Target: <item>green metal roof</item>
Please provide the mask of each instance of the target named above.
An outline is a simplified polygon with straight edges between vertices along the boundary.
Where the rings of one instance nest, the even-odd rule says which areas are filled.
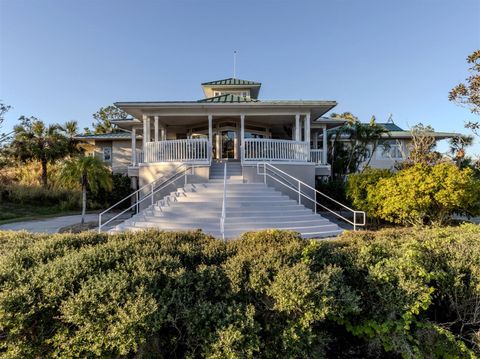
[[[392,122],[388,122],[386,123],[377,123],[378,125],[383,127],[384,128],[388,131],[405,131],[394,123]]]
[[[259,102],[259,100],[253,99],[248,97],[244,97],[230,94],[224,94],[226,95],[222,95],[203,99],[197,101],[197,102],[202,103],[242,103],[255,102]]]
[[[261,83],[248,80],[244,80],[235,78],[229,78],[225,79],[208,82],[205,82],[200,85],[205,86],[212,86],[216,85],[225,86],[225,85],[230,86],[240,85],[241,86],[246,86],[250,85],[255,86],[259,86],[262,84]]]
[[[82,139],[129,139],[131,138],[131,134],[127,132],[115,132],[117,133],[97,134],[83,134],[75,136],[75,138]]]

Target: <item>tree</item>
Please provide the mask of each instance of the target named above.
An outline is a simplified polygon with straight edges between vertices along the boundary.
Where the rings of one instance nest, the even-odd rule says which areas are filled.
[[[424,125],[420,123],[412,127],[411,132],[412,137],[411,142],[408,146],[409,154],[407,161],[406,160],[407,165],[423,164],[424,165],[433,165],[439,162],[442,157],[439,152],[435,151],[437,139],[433,135],[434,131],[433,127]]]
[[[95,134],[100,134],[111,133],[115,131],[116,126],[112,122],[112,120],[122,119],[126,119],[130,116],[125,112],[112,104],[111,106],[101,107],[97,112],[93,114],[93,118],[97,121],[92,124]]]
[[[464,156],[466,152],[465,149],[473,144],[473,137],[471,136],[459,135],[449,139],[449,153],[452,159],[458,167],[462,168],[470,163],[470,159]]]
[[[467,63],[472,65],[469,69],[470,76],[466,78],[465,83],[461,83],[455,86],[449,93],[448,99],[462,106],[468,107],[473,114],[480,115],[480,50],[477,50],[467,57]],[[480,136],[480,121],[468,121],[464,127],[470,128],[477,136]]]
[[[45,188],[48,186],[47,165],[55,161],[64,157],[68,152],[67,139],[61,131],[61,127],[57,124],[47,125],[42,121],[34,117],[27,117],[23,116],[19,118],[20,124],[14,127],[14,137],[10,147],[10,153],[14,158],[24,162],[35,160],[41,162],[42,172],[42,183]]]
[[[333,142],[331,150],[331,161],[333,168],[333,172],[341,177],[346,174],[357,172],[361,164],[365,163],[364,168],[368,167],[374,152],[384,141],[385,137],[388,137],[388,131],[382,126],[377,124],[373,115],[369,123],[361,123],[356,116],[348,112],[341,114],[332,114],[332,118],[346,120],[345,124],[339,127],[332,133],[331,138]]]
[[[67,143],[67,150],[68,154],[72,156],[80,153],[81,152],[81,148],[79,146],[80,141],[76,139],[76,137],[79,133],[78,129],[78,125],[77,121],[67,121],[61,128],[64,133],[66,137]]]
[[[92,156],[85,156],[81,155],[81,156],[71,158],[65,162],[61,172],[61,179],[64,184],[73,184],[80,183],[82,187],[82,215],[81,224],[85,224],[85,217],[87,198],[87,192],[88,188],[91,192],[96,192],[100,189],[104,189],[110,191],[112,187],[112,179],[110,170],[99,160]]]
[[[3,123],[5,119],[4,115],[11,109],[11,106],[7,105],[3,104],[5,103],[0,102],[0,129],[2,128],[3,124]],[[0,131],[0,144],[6,141],[9,137],[9,135],[4,133],[1,133]]]

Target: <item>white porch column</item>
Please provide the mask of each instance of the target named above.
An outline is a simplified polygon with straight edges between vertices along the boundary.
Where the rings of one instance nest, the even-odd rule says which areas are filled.
[[[165,126],[162,125],[160,131],[160,138],[162,141],[166,140],[166,130]]]
[[[208,115],[208,139],[209,143],[210,151],[212,151],[213,141],[213,117],[212,115]]]
[[[304,119],[304,140],[308,145],[308,149],[310,149],[310,113],[307,113]]]
[[[132,128],[131,137],[131,147],[132,155],[131,157],[132,165],[135,166],[137,165],[136,146],[136,128],[134,127]]]
[[[300,114],[296,114],[295,117],[295,141],[300,141]]]
[[[144,156],[144,159],[146,159],[146,145],[148,138],[148,133],[147,116],[145,115],[142,116],[143,125],[143,129],[142,144]]]
[[[314,149],[318,149],[318,130],[315,130],[313,133],[313,147]]]
[[[154,138],[155,142],[158,142],[159,140],[159,129],[158,116],[154,116]]]
[[[240,145],[240,157],[243,161],[244,147],[245,127],[245,116],[243,113],[240,117],[241,121],[240,122]]]
[[[327,140],[328,142],[327,135],[327,130],[326,125],[323,125],[323,145],[322,160],[323,164],[327,164],[328,147]]]

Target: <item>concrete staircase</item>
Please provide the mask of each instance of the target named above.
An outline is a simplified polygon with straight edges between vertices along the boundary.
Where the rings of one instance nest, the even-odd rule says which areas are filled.
[[[227,163],[228,169],[227,174],[232,170],[228,180],[226,195],[226,205],[225,238],[232,239],[247,231],[267,229],[273,228],[297,231],[305,238],[317,238],[334,236],[343,232],[340,227],[286,196],[272,188],[262,183],[248,184],[241,181],[241,168],[239,162],[240,175],[237,174],[237,162]],[[224,187],[223,182],[223,164],[213,164],[209,183],[197,184],[189,184],[177,190],[143,211],[115,227],[112,232],[128,230],[140,230],[151,228],[170,231],[202,229],[206,233],[221,238],[220,223]]]
[[[241,162],[237,161],[226,161],[227,167],[227,179],[231,184],[236,182],[241,183],[243,182]],[[213,161],[210,167],[210,176],[209,178],[211,182],[217,182],[221,181],[223,184],[224,176],[224,167],[225,161]]]

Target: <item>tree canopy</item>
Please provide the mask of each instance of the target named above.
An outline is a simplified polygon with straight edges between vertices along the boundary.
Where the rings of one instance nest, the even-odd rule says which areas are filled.
[[[109,105],[111,106],[102,107],[95,113],[92,115],[96,122],[92,123],[95,134],[100,134],[111,133],[115,131],[116,126],[112,122],[112,120],[125,119],[129,117],[127,113],[117,107],[113,105]]]
[[[453,88],[449,93],[449,100],[454,102],[460,105],[468,107],[473,114],[480,115],[480,50],[476,50],[467,57],[467,63],[471,65],[468,70],[471,75],[466,78],[464,83],[460,83]],[[480,121],[468,121],[465,127],[472,129],[474,133],[480,136]]]

